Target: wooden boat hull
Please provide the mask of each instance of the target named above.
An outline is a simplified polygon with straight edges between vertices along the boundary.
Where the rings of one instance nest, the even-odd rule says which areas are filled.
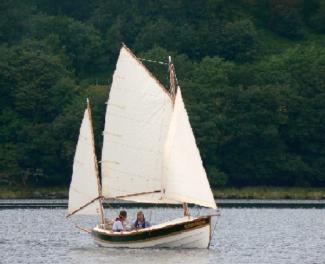
[[[211,237],[211,216],[204,216],[200,217],[185,217],[161,224],[153,226],[152,227],[137,231],[124,232],[122,233],[109,231],[95,227],[92,231],[92,235],[96,243],[103,247],[146,248],[154,247],[167,248],[208,248]]]

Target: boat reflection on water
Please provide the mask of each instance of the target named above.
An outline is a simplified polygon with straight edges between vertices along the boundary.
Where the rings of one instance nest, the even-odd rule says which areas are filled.
[[[215,263],[217,260],[217,253],[206,249],[180,249],[176,250],[166,249],[124,249],[122,250],[110,248],[93,247],[91,248],[77,248],[69,250],[69,257],[71,258],[71,262],[76,264],[85,263],[99,264],[110,263],[110,264],[115,263],[132,264],[136,263],[147,264],[164,264],[169,263],[190,264],[194,264],[198,263],[202,264]]]

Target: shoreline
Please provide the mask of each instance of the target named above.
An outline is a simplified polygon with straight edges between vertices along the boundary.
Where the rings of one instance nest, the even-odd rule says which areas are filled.
[[[261,186],[257,187],[227,187],[215,189],[212,189],[215,199],[232,199],[247,200],[251,199],[268,200],[279,200],[283,199],[290,200],[325,200],[325,188],[305,187],[280,187]],[[69,191],[67,187],[37,187],[15,186],[0,186],[0,199],[67,199]]]
[[[281,209],[285,208],[296,209],[325,209],[325,200],[273,200],[243,199],[218,199],[216,200],[218,208],[217,210],[227,208],[274,208]],[[68,209],[68,199],[10,199],[12,200],[4,199],[0,199],[0,209],[49,209]],[[140,203],[129,201],[108,200],[103,203],[104,209],[115,209],[122,208],[126,209],[131,208],[178,208],[182,208],[182,204],[160,204]],[[189,208],[193,209],[196,213],[202,209],[190,203]]]
[[[229,187],[217,189],[213,190],[214,197],[217,199],[248,199],[271,200],[279,200],[283,199],[288,200],[325,200],[325,187],[284,187],[262,186],[257,187]]]

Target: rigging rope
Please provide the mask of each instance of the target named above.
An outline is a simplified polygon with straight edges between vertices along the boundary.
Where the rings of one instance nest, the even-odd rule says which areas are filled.
[[[149,62],[151,63],[155,63],[163,65],[167,65],[165,66],[169,65],[169,63],[160,61],[153,60],[141,58],[137,58],[141,61]],[[174,72],[173,70],[174,79],[175,77],[176,86],[180,85],[179,84],[176,74],[175,70]],[[169,72],[169,68],[167,71]]]
[[[168,63],[160,61],[150,60],[151,59],[138,58],[139,60],[148,62],[155,63],[163,65],[168,65]]]

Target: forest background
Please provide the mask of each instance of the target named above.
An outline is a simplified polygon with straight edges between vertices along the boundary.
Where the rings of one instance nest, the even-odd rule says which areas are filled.
[[[279,186],[325,187],[325,0],[164,0],[149,1],[133,0],[107,1],[101,0],[57,1],[41,0],[5,0],[0,2],[0,186],[68,186],[71,178],[72,164],[86,97],[90,98],[93,108],[97,155],[100,159],[105,110],[111,80],[122,41],[140,57],[165,62],[169,54],[173,58],[178,79],[204,164],[212,187]],[[152,63],[145,63],[168,87],[167,67]]]

